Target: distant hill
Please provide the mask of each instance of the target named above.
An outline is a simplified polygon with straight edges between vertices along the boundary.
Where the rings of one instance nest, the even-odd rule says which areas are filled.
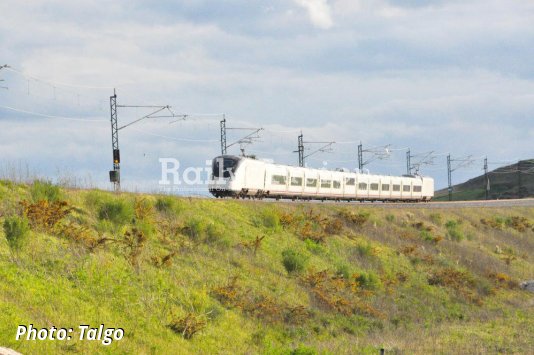
[[[505,166],[489,172],[489,184],[490,188],[489,195],[489,199],[505,199],[534,197],[534,159],[523,160],[511,165]],[[485,199],[485,195],[486,181],[484,175],[482,175],[471,179],[463,183],[453,186],[453,200],[480,200]],[[436,200],[448,200],[448,190],[446,188],[436,191],[435,196]]]

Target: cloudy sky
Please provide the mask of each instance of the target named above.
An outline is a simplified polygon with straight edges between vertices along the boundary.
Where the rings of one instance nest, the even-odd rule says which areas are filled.
[[[360,140],[365,148],[391,144],[390,159],[373,161],[366,167],[373,173],[404,174],[406,147],[416,154],[435,151],[435,165],[423,167],[422,172],[435,178],[438,188],[446,185],[446,153],[456,158],[488,156],[492,169],[500,163],[533,157],[534,117],[534,1],[476,0],[450,1],[432,0],[340,0],[108,1],[25,1],[3,0],[0,4],[0,63],[13,67],[0,70],[1,85],[9,88],[0,90],[0,163],[3,176],[26,171],[52,178],[77,176],[97,186],[109,187],[107,171],[111,168],[111,142],[109,122],[109,97],[116,87],[119,105],[171,105],[176,112],[191,114],[191,119],[174,123],[166,117],[144,121],[120,131],[123,183],[130,189],[157,190],[161,173],[158,157],[178,158],[183,166],[200,166],[219,153],[219,114],[225,113],[229,127],[264,127],[260,141],[246,148],[248,152],[282,163],[297,164],[296,146],[298,133],[302,130],[305,141],[336,141],[332,152],[314,155],[306,160],[309,166],[357,168],[357,145]],[[478,159],[471,165],[453,172],[456,183],[481,173],[482,161]],[[119,109],[119,124],[125,124],[150,112],[145,109]],[[229,131],[229,144],[247,131]],[[237,144],[229,151],[238,154]],[[310,153],[318,145],[309,144]]]

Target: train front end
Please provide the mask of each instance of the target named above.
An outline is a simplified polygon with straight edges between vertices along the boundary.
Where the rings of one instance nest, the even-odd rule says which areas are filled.
[[[237,186],[237,182],[235,178],[241,159],[240,157],[228,155],[222,155],[213,159],[212,164],[212,171],[209,184],[209,192],[216,197],[225,197],[237,195],[241,190],[241,186]]]

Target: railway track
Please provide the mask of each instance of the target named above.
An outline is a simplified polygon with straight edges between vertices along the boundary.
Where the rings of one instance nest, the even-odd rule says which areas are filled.
[[[464,201],[442,201],[410,203],[374,202],[347,202],[325,201],[279,200],[279,201],[272,199],[264,199],[260,202],[275,203],[284,203],[293,204],[297,203],[306,204],[324,204],[349,205],[376,208],[387,208],[396,209],[411,208],[434,209],[463,208],[491,208],[514,207],[534,207],[534,198],[528,198],[524,199],[490,200]],[[238,201],[259,201],[246,199]]]

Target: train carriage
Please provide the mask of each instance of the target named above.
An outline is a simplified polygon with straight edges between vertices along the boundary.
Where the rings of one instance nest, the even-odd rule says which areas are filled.
[[[432,178],[419,176],[388,176],[298,167],[276,164],[246,157],[240,157],[229,155],[225,155],[214,158],[212,166],[212,172],[209,187],[210,192],[216,197],[239,197],[301,199],[364,201],[429,201],[434,195],[434,182]]]

